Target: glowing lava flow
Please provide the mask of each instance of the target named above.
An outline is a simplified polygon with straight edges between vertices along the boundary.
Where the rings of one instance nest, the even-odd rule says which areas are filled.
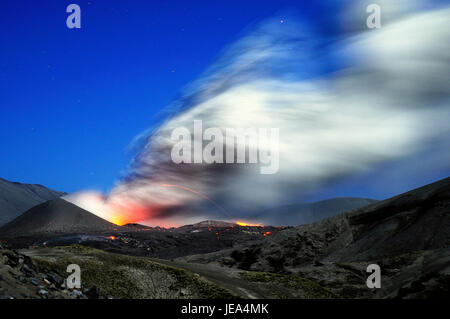
[[[177,188],[191,192],[207,200],[222,212],[229,218],[233,218],[227,213],[227,211],[219,205],[214,201],[205,195],[199,192],[187,187],[178,185],[168,184],[164,184],[161,186],[166,187]]]
[[[264,225],[260,224],[251,224],[243,222],[237,221],[239,222],[236,222],[237,225],[245,227],[246,226],[262,227],[264,227]]]
[[[114,203],[110,202],[106,202],[104,206],[108,206],[109,215],[108,220],[113,223],[120,226],[131,223],[136,223],[146,219],[154,215],[160,208],[156,206],[148,207],[134,203],[130,202]]]
[[[128,224],[128,221],[124,218],[120,216],[116,215],[111,217],[110,217],[109,221],[114,224],[120,226],[122,226]]]
[[[98,192],[90,191],[86,191],[67,196],[65,199],[74,204],[118,226],[122,226],[127,224],[143,222],[147,225],[168,227],[177,227],[190,223],[199,222],[194,218],[186,218],[178,216],[173,217],[164,215],[165,210],[171,207],[170,196],[166,197],[170,199],[162,204],[158,204],[154,202],[148,202],[142,195],[138,196],[133,196],[134,193],[116,192],[106,196]],[[159,184],[163,187],[168,188],[175,188],[192,193],[203,199],[207,200],[211,204],[227,217],[225,221],[241,226],[250,226],[265,227],[259,224],[243,222],[240,218],[231,216],[226,210],[213,200],[207,196],[195,190],[185,186],[170,184]],[[173,193],[168,195],[174,195]]]
[[[106,197],[99,193],[86,191],[65,197],[66,200],[116,225],[121,226],[131,223],[136,223],[150,218],[156,214],[161,210],[161,207],[153,205],[151,207],[142,203],[137,202],[124,196],[110,196]]]

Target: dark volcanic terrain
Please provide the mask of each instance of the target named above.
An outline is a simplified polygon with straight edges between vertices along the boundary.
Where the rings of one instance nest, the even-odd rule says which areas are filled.
[[[133,256],[175,269],[182,269],[192,276],[202,278],[224,290],[220,293],[249,298],[450,298],[450,177],[404,194],[310,224],[295,227],[243,226],[217,221],[206,221],[198,224],[169,229],[148,227],[137,224],[118,226],[111,224],[80,208],[62,200],[51,201],[34,208],[12,222],[0,229],[0,237],[16,248],[22,248],[21,253],[49,266],[62,268],[65,263],[74,260],[84,264],[93,257],[101,265],[106,260],[113,260],[111,267],[121,267],[117,260],[125,261]],[[366,286],[367,268],[371,263],[381,266],[382,289],[370,289]],[[176,289],[170,296],[180,299],[183,294]],[[133,288],[139,276],[126,281]],[[148,294],[144,287],[141,295],[151,298],[156,295]],[[99,290],[109,291],[110,287],[104,284]],[[136,274],[144,272],[139,265],[136,269]],[[96,284],[92,278],[88,285]],[[127,296],[126,290],[119,296]]]
[[[123,226],[118,226],[107,222],[88,212],[81,210],[69,203],[69,207],[82,216],[70,227],[64,223],[60,224],[52,222],[52,214],[47,212],[62,206],[67,209],[67,203],[52,201],[41,205],[0,229],[0,239],[5,239],[15,248],[23,248],[31,246],[41,246],[50,247],[75,244],[80,244],[111,252],[129,255],[168,259],[191,255],[209,253],[239,247],[246,247],[253,244],[262,242],[268,237],[286,228],[280,227],[239,226],[235,224],[218,221],[209,221],[177,228],[168,229],[159,227],[153,228],[137,224],[130,224]],[[28,220],[35,221],[34,216],[42,212],[42,207],[46,213],[44,217],[40,219],[35,230],[28,232],[28,227],[32,227]],[[61,221],[66,221],[71,219],[59,216]],[[71,212],[70,209],[63,212]],[[86,224],[80,222],[84,220]]]
[[[44,203],[34,207],[7,224],[0,228],[0,236],[5,237],[15,237],[45,235],[86,233],[88,234],[117,229],[117,226],[81,208],[62,199],[56,199]]]
[[[181,258],[178,262],[207,264],[244,269],[259,272],[254,278],[262,284],[268,281],[267,273],[280,275],[297,274],[314,281],[343,297],[354,298],[386,297],[393,298],[450,298],[450,177],[443,180],[357,210],[336,216],[311,224],[287,229],[279,232],[264,242],[247,248]],[[368,289],[365,284],[367,266],[373,263],[380,265],[384,280],[383,288],[375,290]]]

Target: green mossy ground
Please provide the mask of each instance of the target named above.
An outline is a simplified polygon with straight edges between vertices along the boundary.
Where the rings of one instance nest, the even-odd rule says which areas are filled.
[[[276,288],[278,286],[294,290],[302,290],[306,298],[311,299],[332,299],[339,298],[337,295],[327,289],[312,281],[295,274],[278,274],[266,272],[240,272],[240,277],[248,281],[260,283],[271,284],[273,288],[273,295],[279,298],[285,298],[287,297],[279,294]]]
[[[66,269],[69,264],[75,264],[80,265],[83,287],[90,287],[95,286],[99,288],[102,297],[126,298],[192,298],[225,299],[234,297],[230,292],[185,270],[156,263],[140,257],[134,257],[110,253],[87,247],[75,245],[71,246],[52,248],[54,257],[48,254],[41,256],[33,256],[34,261],[50,271],[55,269],[62,274],[66,274]]]

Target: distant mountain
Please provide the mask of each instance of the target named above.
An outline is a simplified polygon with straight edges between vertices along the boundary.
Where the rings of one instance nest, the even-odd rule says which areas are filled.
[[[207,220],[191,225],[187,225],[182,227],[200,228],[217,227],[231,227],[237,225],[234,223],[227,222],[223,221],[211,220]]]
[[[52,234],[62,233],[66,234],[85,233],[95,233],[105,231],[111,231],[120,228],[120,227],[105,220],[77,206],[62,199],[56,199],[44,203],[34,207],[24,213],[12,221],[0,228],[0,237],[15,237],[46,234]]]
[[[137,223],[129,223],[122,226],[130,229],[135,229],[139,230],[144,229],[152,229],[152,227],[144,225]]]
[[[33,207],[49,200],[55,199],[65,195],[67,193],[51,190],[41,185],[33,184],[24,184],[13,182],[0,178],[0,226],[3,225],[17,217],[24,212]]]
[[[275,225],[291,225],[295,226],[303,224],[309,224],[338,214],[344,212],[358,209],[377,202],[376,200],[363,198],[346,197],[344,198],[335,198],[311,203],[307,203],[288,205],[273,208],[265,210],[255,215],[255,220],[263,220],[266,224]]]

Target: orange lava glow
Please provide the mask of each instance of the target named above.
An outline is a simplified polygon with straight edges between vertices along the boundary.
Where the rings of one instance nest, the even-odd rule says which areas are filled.
[[[107,219],[112,223],[121,226],[132,223],[137,223],[150,218],[161,208],[157,207],[152,207],[152,208],[139,205],[135,203],[123,203],[119,204],[110,202],[105,204],[109,206],[109,211],[110,213]]]
[[[265,232],[263,235],[266,237],[272,234],[270,233],[272,232]]]
[[[116,225],[121,226],[122,226],[128,223],[126,219],[121,216],[114,216],[112,217],[111,217],[109,221]]]
[[[245,227],[247,226],[260,227],[264,227],[264,225],[260,224],[253,224],[240,221],[239,221],[235,223],[237,224],[237,225]]]
[[[110,236],[109,237],[111,240],[115,240],[117,238],[114,236]]]
[[[110,229],[119,230],[121,226],[133,223],[141,223],[145,224],[151,220],[153,220],[161,226],[169,228],[183,226],[178,224],[174,218],[167,220],[162,212],[169,207],[157,204],[143,198],[135,197],[120,193],[116,194],[112,193],[108,196],[92,191],[84,191],[73,195],[66,200],[114,224]],[[156,227],[155,223],[151,226]]]

